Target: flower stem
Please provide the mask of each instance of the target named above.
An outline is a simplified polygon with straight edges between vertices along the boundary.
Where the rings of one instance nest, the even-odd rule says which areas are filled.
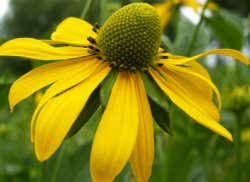
[[[37,181],[41,182],[44,182],[45,180],[45,168],[46,162],[42,162],[41,165],[41,170],[40,179]]]
[[[204,6],[203,7],[201,14],[200,20],[199,21],[192,34],[190,43],[189,44],[186,54],[186,56],[190,56],[191,53],[194,46],[195,41],[198,34],[200,28],[204,20],[205,14],[204,16],[205,12],[205,11],[207,8],[210,0],[207,0]]]
[[[53,174],[51,180],[51,182],[55,182],[57,181],[58,173],[59,175],[59,170],[63,160],[66,149],[66,146],[64,146],[68,144],[64,143],[64,145],[62,145],[56,160],[55,166],[53,170]]]
[[[94,0],[86,0],[86,2],[80,16],[81,19],[85,19],[88,13],[89,13],[90,7],[93,1]]]
[[[240,182],[241,182],[241,118],[242,120],[241,115],[243,113],[239,112],[236,112],[236,116],[235,129],[234,127],[235,131],[235,137],[234,141],[235,151],[235,160],[236,164],[235,165],[235,181]]]

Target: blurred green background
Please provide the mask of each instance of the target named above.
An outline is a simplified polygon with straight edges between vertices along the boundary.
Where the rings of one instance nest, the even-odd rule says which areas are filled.
[[[198,61],[209,70],[214,82],[220,90],[223,100],[223,107],[221,111],[221,122],[232,134],[234,138],[239,138],[240,142],[231,143],[223,138],[198,125],[174,105],[170,104],[170,120],[174,136],[168,134],[155,125],[155,157],[152,175],[150,181],[165,182],[241,182],[250,182],[250,71],[249,66],[242,65],[228,58],[220,56],[209,56]],[[38,94],[24,101],[17,106],[13,113],[9,113],[8,100],[8,91],[13,81],[31,69],[43,63],[17,58],[10,58],[0,57],[0,182],[36,181],[41,182],[71,182],[82,181],[87,182],[91,181],[89,169],[89,158],[92,139],[101,114],[99,109],[88,123],[73,137],[65,141],[63,145],[51,159],[43,163],[38,162],[34,154],[33,146],[30,142],[30,120],[35,107]],[[243,51],[250,58],[250,0],[215,0],[216,8],[208,9],[205,14],[204,20],[196,36],[192,49],[188,51],[190,39],[198,23],[191,21],[199,16],[202,7],[195,11],[185,3],[186,1],[182,0],[171,7],[172,12],[170,20],[165,26],[161,44],[173,54],[184,55],[193,55],[214,48],[231,48]],[[9,10],[0,20],[0,42],[2,43],[9,39],[20,37],[47,38],[59,22],[65,18],[71,16],[79,17],[83,14],[86,20],[92,23],[103,24],[108,17],[116,10],[129,3],[143,1],[137,0],[46,0],[41,1],[31,0],[9,0]],[[134,181],[131,171],[128,164],[115,181],[127,182]],[[150,4],[161,3],[161,0],[144,0]]]

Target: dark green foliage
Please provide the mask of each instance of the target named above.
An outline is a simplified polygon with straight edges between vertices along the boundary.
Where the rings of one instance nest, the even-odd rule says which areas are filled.
[[[108,103],[109,98],[112,90],[113,85],[116,79],[118,72],[118,70],[112,70],[109,74],[103,81],[100,86],[100,99],[103,110],[105,109]]]
[[[99,88],[97,88],[91,95],[88,100],[86,104],[77,119],[74,123],[67,135],[66,138],[72,137],[74,135],[85,125],[85,123],[89,121],[89,120],[95,112],[100,105],[99,92]]]
[[[74,16],[78,17],[79,16],[84,5],[81,0],[45,0],[41,1],[25,0],[19,1],[21,0],[11,0],[10,3],[12,10],[6,17],[3,24],[3,31],[5,35],[12,38],[15,37],[41,37],[45,33],[56,25],[56,23],[69,16]]]
[[[224,47],[231,48],[239,50],[242,48],[244,39],[243,28],[243,23],[241,19],[237,14],[233,14],[225,10],[221,9],[221,10],[214,11],[213,17],[209,17],[205,18],[207,24],[210,26],[214,33],[224,46]]]
[[[145,74],[141,74],[143,75],[143,80],[145,87],[149,100],[151,110],[153,117],[159,126],[166,132],[172,135],[173,134],[171,130],[169,115],[169,100],[168,98],[159,87],[152,79],[149,75]]]

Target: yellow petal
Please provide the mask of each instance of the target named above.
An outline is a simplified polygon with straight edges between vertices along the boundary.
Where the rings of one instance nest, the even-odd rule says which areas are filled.
[[[34,138],[35,150],[38,160],[43,161],[49,158],[57,149],[60,146],[68,132],[71,127],[84,107],[90,95],[94,90],[107,75],[111,69],[106,65],[100,69],[92,74],[89,78],[72,88],[59,95],[49,100],[43,107],[38,115],[35,127],[35,133]]]
[[[191,61],[193,61],[205,56],[212,54],[220,54],[228,56],[240,61],[245,64],[249,64],[249,62],[248,58],[244,54],[239,51],[231,49],[213,49],[215,50],[210,50],[203,53],[199,54],[195,56],[189,57],[178,56],[165,53],[162,53],[159,55],[164,55],[166,54],[168,57],[168,59],[164,61],[164,64],[169,64],[180,65],[185,64]]]
[[[218,122],[220,119],[219,111],[218,109],[213,102],[211,97],[207,97],[209,96],[207,94],[202,92],[203,91],[197,83],[197,79],[199,82],[203,82],[203,86],[205,84],[207,84],[205,88],[210,87],[210,89],[214,90],[216,94],[217,95],[219,108],[220,108],[221,104],[221,98],[219,93],[217,89],[210,80],[208,80],[204,77],[189,70],[182,69],[178,67],[175,68],[171,70],[171,71],[166,68],[163,68],[159,69],[160,74],[162,74],[164,78],[166,78],[169,83],[171,82],[172,85],[177,85],[178,90],[182,90],[182,94],[184,94],[189,98],[191,99],[190,104],[195,104],[199,110],[199,112],[203,112],[205,115],[209,115],[214,120]],[[205,109],[201,106],[203,106],[206,105]]]
[[[179,66],[181,70],[182,66],[183,67],[189,70],[197,73],[201,75],[209,80],[211,80],[210,76],[206,69],[201,65],[195,61],[191,61],[187,63],[189,64],[177,64],[173,61],[169,62],[165,60],[166,61],[161,60],[159,61],[158,59],[159,63],[163,63],[163,65],[169,69],[174,68],[179,68],[175,66]],[[200,79],[196,79],[196,81],[192,81],[199,87],[197,88],[201,90],[205,95],[207,95],[208,98],[212,98],[213,94],[213,90],[210,85],[209,85]],[[175,56],[175,60],[176,58],[178,63],[178,59],[182,59],[186,57],[179,56]],[[194,77],[193,79],[195,79]]]
[[[51,40],[43,39],[41,39],[39,40],[47,44],[52,45],[57,45],[60,44],[58,45],[62,44],[66,44],[64,42]]]
[[[116,80],[113,87],[110,98],[99,125],[94,138],[91,154],[91,158],[90,162],[91,172],[92,177],[95,182],[111,181],[118,175],[125,165],[129,159],[134,148],[137,136],[139,118],[138,114],[138,110],[137,91],[135,87],[135,81],[134,79],[135,75],[127,72],[119,72]]]
[[[186,81],[181,81],[182,79],[181,77],[184,77],[184,79],[187,79],[185,88],[187,89],[188,87],[192,88],[192,84],[196,86],[190,90],[190,93],[197,91],[199,93],[204,95],[202,96],[208,97],[205,99],[207,99],[211,100],[212,98],[210,94],[210,91],[214,92],[216,95],[218,103],[218,107],[220,110],[221,106],[221,99],[220,94],[217,88],[212,82],[211,80],[198,73],[195,72],[195,69],[192,69],[192,67],[185,68],[177,66],[170,65],[166,66],[164,67],[166,68],[160,68],[159,70],[167,79],[169,73],[170,74],[173,76],[174,76],[174,74],[179,75],[173,79],[180,83],[180,82],[184,82]],[[162,69],[165,73],[163,73],[161,71]],[[171,73],[168,71],[172,71]],[[179,79],[181,78],[181,80],[179,80],[177,79]],[[209,92],[206,91],[208,90]]]
[[[156,70],[150,69],[150,73],[156,82],[159,86],[169,97],[173,102],[194,119],[200,124],[208,128],[218,134],[226,138],[232,142],[232,135],[222,126],[216,121],[214,117],[218,114],[213,112],[217,110],[214,107],[212,101],[203,96],[198,92],[193,84],[187,78],[186,80],[184,74],[183,78],[179,75],[173,72],[169,72],[167,78],[163,78]]]
[[[81,19],[72,17],[69,17],[61,22],[57,27],[55,32],[52,33],[51,39],[55,41],[65,42],[66,43],[76,45],[84,45],[89,43],[87,39],[87,37],[91,36],[91,37],[95,38],[97,36],[95,32],[92,30],[93,26],[87,22]]]
[[[88,58],[81,58],[79,59],[78,59],[63,61],[46,64],[35,69],[27,73],[14,82],[12,86],[11,87],[9,94],[9,101],[11,110],[13,110],[14,106],[18,103],[24,99],[28,97],[38,90],[56,81],[65,77],[69,74],[71,74],[81,67],[87,64]]]
[[[205,68],[201,65],[195,61],[194,61],[187,63],[191,66],[186,68],[193,72],[197,73],[202,76],[208,79],[209,80],[211,80],[211,78],[209,74]],[[202,93],[204,93],[208,98],[212,99],[213,94],[213,90],[210,85],[203,81],[198,78],[199,79],[196,79],[197,80],[193,82],[198,86]],[[192,78],[195,79],[194,77]]]
[[[131,166],[133,170],[134,175],[137,181],[142,182],[146,182],[148,181],[151,174],[152,167],[154,156],[154,142],[153,127],[153,123],[152,116],[148,100],[144,86],[140,75],[137,74],[136,83],[136,85],[138,96],[137,95],[139,106],[139,125],[137,139],[133,152],[130,158]]]
[[[77,67],[73,72],[67,74],[64,74],[64,77],[54,83],[46,92],[36,108],[32,118],[31,127],[31,142],[35,141],[34,140],[35,126],[37,117],[41,109],[49,100],[58,95],[75,86],[87,78],[96,71],[103,69],[102,67],[108,67],[108,63],[103,63],[99,60],[95,59],[91,60],[86,61],[88,62],[84,62]],[[101,66],[100,68],[100,64],[104,64]]]
[[[41,60],[62,60],[76,58],[83,57],[89,55],[88,50],[89,49],[77,47],[64,46],[66,47],[53,47],[47,44],[42,41],[30,38],[18,38],[9,41],[5,43],[0,46],[0,56],[15,56]]]

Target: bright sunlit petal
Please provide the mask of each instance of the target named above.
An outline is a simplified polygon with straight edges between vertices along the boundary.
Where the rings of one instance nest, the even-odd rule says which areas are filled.
[[[38,160],[43,161],[49,158],[57,149],[60,146],[68,132],[71,127],[84,107],[90,95],[94,90],[107,75],[111,69],[105,65],[94,73],[87,79],[81,83],[59,95],[51,99],[44,105],[39,114],[35,125],[34,138],[35,150]]]
[[[148,100],[144,86],[140,75],[137,74],[136,83],[136,85],[138,96],[137,95],[139,106],[139,123],[137,139],[133,152],[130,158],[131,166],[132,167],[135,178],[139,181],[145,182],[149,180],[149,178],[151,175],[152,166],[154,157],[154,142],[153,127],[153,123],[152,116]]]
[[[190,67],[188,67],[188,71],[189,70],[198,74],[204,77],[209,80],[211,80],[211,78],[207,70],[201,65],[195,61],[190,62],[187,64],[190,64]],[[207,83],[203,83],[205,82],[200,80],[201,79],[197,79],[193,82],[199,87],[200,90],[201,88],[201,92],[205,94],[208,98],[212,99],[213,94],[213,90]],[[193,79],[195,79],[194,77]]]
[[[189,85],[186,85],[186,89],[188,89],[188,86],[192,87],[192,83],[193,84],[197,87],[195,87],[189,92],[194,92],[194,96],[196,91],[204,96],[208,95],[208,99],[212,99],[210,94],[209,96],[208,93],[206,89],[208,89],[209,93],[212,89],[216,95],[218,103],[218,108],[221,109],[221,97],[219,92],[217,88],[212,82],[211,80],[199,74],[193,70],[188,68],[184,68],[182,67],[169,65],[169,66],[166,65],[162,70],[166,71],[165,72],[173,75],[174,74],[179,75],[179,78],[184,76],[190,81],[187,81]],[[177,82],[182,83],[183,81],[178,80],[180,79],[175,78]],[[168,70],[173,70],[174,73],[169,73]],[[167,78],[167,74],[166,73],[166,76]],[[202,87],[204,88],[201,88]]]
[[[109,101],[98,127],[94,139],[91,154],[90,166],[91,168],[91,174],[94,181],[111,181],[118,175],[125,165],[129,159],[134,148],[137,136],[139,119],[138,112],[138,104],[134,78],[134,75],[127,72],[119,72],[113,87]]]
[[[17,38],[4,43],[0,47],[0,56],[15,56],[33,59],[44,60],[62,60],[76,58],[83,57],[89,55],[88,50],[89,49],[77,47],[72,47],[68,46],[64,47],[53,47],[47,44],[42,41],[30,38]]]
[[[232,135],[222,126],[214,119],[218,114],[213,112],[214,111],[218,112],[213,105],[212,101],[211,101],[206,98],[202,97],[202,94],[197,93],[193,85],[187,86],[187,81],[189,80],[185,79],[181,80],[181,76],[179,79],[177,74],[172,73],[168,75],[168,78],[164,78],[156,71],[150,68],[150,72],[152,76],[161,89],[165,92],[174,103],[194,119],[200,124],[210,129],[216,133],[222,136],[231,141],[232,141]]]
[[[188,102],[192,105],[193,103],[198,111],[213,118],[213,120],[218,121],[219,121],[220,117],[218,108],[216,106],[213,102],[211,97],[207,95],[207,92],[203,93],[202,90],[198,84],[197,86],[197,81],[198,79],[200,83],[201,82],[203,81],[203,85],[207,84],[205,88],[211,87],[209,88],[213,90],[213,88],[218,92],[216,87],[212,84],[210,80],[208,80],[204,77],[195,75],[195,76],[191,74],[193,72],[189,71],[184,71],[180,68],[172,68],[173,70],[167,68],[167,67],[165,68],[158,69],[158,70],[163,77],[169,84],[170,85],[177,85],[176,89],[177,88],[179,88],[179,90],[180,94],[185,95],[190,101]],[[218,96],[219,100],[218,100],[220,104],[220,96]],[[206,107],[202,106],[206,105]]]
[[[75,71],[70,74],[66,75],[61,79],[57,81],[48,89],[39,103],[36,108],[32,117],[31,128],[31,140],[33,143],[35,130],[35,125],[37,117],[41,109],[49,100],[58,95],[61,94],[71,88],[75,86],[86,79],[97,70],[101,70],[103,66],[108,67],[107,62],[105,65],[105,62],[101,68],[98,68],[102,62],[98,60],[93,59],[83,63],[85,63],[86,64],[79,65],[79,67],[74,70]]]
[[[28,97],[40,89],[56,81],[65,77],[67,77],[67,75],[70,75],[83,66],[87,64],[88,64],[88,58],[81,58],[79,59],[70,60],[64,61],[56,62],[44,65],[34,69],[31,71],[27,73],[15,81],[11,87],[9,94],[9,101],[11,110],[13,110],[14,106],[24,99]]]
[[[248,65],[249,63],[249,61],[245,54],[244,54],[239,51],[231,49],[213,49],[197,55],[196,56],[188,57],[182,57],[173,55],[169,55],[169,57],[166,63],[169,64],[180,65],[185,64],[191,61],[193,61],[205,56],[212,54],[220,54],[228,56],[233,58],[243,63]],[[161,54],[164,55],[165,53]]]
[[[84,45],[89,43],[87,39],[90,36],[94,38],[96,37],[96,33],[92,30],[93,26],[87,22],[81,19],[73,17],[69,17],[61,22],[57,27],[55,32],[52,33],[51,39],[55,41],[65,42],[66,43],[76,45],[80,45],[78,46]]]

